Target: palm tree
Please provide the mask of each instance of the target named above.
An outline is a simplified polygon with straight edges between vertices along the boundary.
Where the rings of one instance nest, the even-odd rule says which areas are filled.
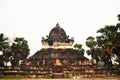
[[[85,50],[82,48],[82,44],[75,44],[74,46],[75,50],[76,50],[82,55],[84,55]]]
[[[102,56],[102,60],[103,59],[105,63],[105,67],[110,68],[112,68],[112,58],[114,57],[112,53],[113,53],[113,49],[114,49],[116,45],[117,31],[118,30],[116,26],[110,25],[112,26],[105,26],[105,27],[98,30],[97,33],[101,33],[101,35],[99,36],[97,36],[97,40],[98,46],[102,48],[104,53],[104,55]]]
[[[100,50],[101,49],[97,48],[97,42],[96,42],[94,37],[90,36],[86,39],[86,46],[89,47],[89,48],[90,49],[85,52],[89,55],[91,55],[92,59],[94,62],[92,63],[97,64],[98,63],[100,58],[99,59],[100,54],[99,56]]]
[[[115,45],[113,49],[113,53],[116,57],[116,62],[118,63],[117,66],[119,69],[120,67],[120,23],[117,23],[116,28],[117,28],[116,37],[115,42],[114,40]],[[118,15],[119,21],[120,19],[120,15]]]
[[[4,66],[3,60],[4,61],[7,63],[9,60],[8,55],[10,54],[7,54],[8,51],[10,47],[9,46],[8,38],[3,35],[5,34],[1,33],[0,36],[0,52],[1,50],[3,54],[1,55],[0,56],[0,62],[1,66]]]
[[[0,47],[2,50],[6,49],[9,45],[8,41],[7,43],[8,38],[3,35],[5,34],[1,33],[0,36]]]
[[[97,33],[101,33],[101,35],[99,36],[97,36],[97,42],[99,47],[101,47],[104,53],[102,56],[103,61],[104,59],[105,65],[106,67],[110,68],[112,65],[112,59],[115,58],[116,58],[116,62],[118,62],[119,63],[118,66],[120,67],[120,23],[116,23],[118,24],[116,25],[105,26],[105,27],[98,30]],[[120,13],[118,16],[118,20],[120,21]]]
[[[29,48],[28,43],[24,38],[20,38],[16,37],[14,41],[14,42],[11,47],[12,51],[13,59],[11,62],[13,67],[15,66],[19,66],[19,60],[25,60],[29,54]]]

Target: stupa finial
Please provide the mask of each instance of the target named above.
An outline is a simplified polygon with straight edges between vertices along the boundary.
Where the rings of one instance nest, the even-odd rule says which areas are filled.
[[[58,24],[57,22],[56,27],[60,27],[59,22]]]

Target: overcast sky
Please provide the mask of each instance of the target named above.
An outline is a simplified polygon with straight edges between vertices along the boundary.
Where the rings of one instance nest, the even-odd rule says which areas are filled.
[[[47,34],[48,36],[50,31],[54,26],[55,28],[56,23],[59,23],[61,28],[62,27],[65,31],[68,36],[69,35],[70,39],[72,37],[74,37],[75,42],[73,43],[80,43],[84,45],[83,47],[85,47],[85,42],[87,37],[90,36],[95,36],[97,35],[96,31],[102,27],[103,27],[106,25],[114,25],[118,22],[117,15],[120,14],[120,0],[0,0],[0,33],[4,33],[5,35],[6,36],[11,38],[18,37],[23,37],[28,41],[30,49],[31,50],[30,53],[33,54],[42,48],[41,43],[41,37],[46,37]]]

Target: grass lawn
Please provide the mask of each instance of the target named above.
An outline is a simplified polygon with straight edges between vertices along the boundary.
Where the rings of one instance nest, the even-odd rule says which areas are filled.
[[[21,76],[8,76],[4,77],[6,76],[2,76],[1,75],[0,80],[22,80],[24,78]]]

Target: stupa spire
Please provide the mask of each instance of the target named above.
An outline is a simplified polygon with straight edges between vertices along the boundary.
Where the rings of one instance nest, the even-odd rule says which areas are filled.
[[[60,27],[59,22],[58,24],[57,22],[56,27]]]

